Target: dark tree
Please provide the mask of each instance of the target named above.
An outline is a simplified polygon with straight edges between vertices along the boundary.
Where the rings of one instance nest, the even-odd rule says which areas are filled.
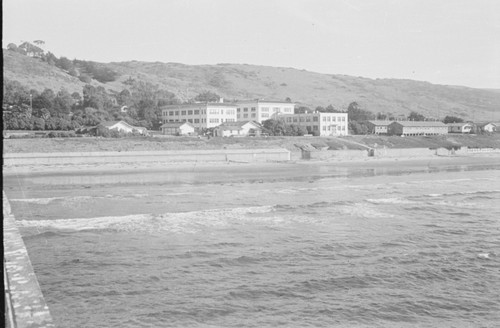
[[[297,114],[301,114],[311,112],[311,109],[309,107],[305,106],[299,106],[295,108],[294,113]]]
[[[464,121],[463,119],[458,117],[452,116],[447,116],[443,119],[443,123],[447,124],[450,123],[463,123]]]
[[[354,134],[367,134],[369,131],[368,127],[365,125],[356,121],[349,121],[349,131],[350,129],[353,133]]]
[[[353,102],[349,104],[347,112],[348,112],[348,116],[350,121],[363,121],[370,120],[374,118],[374,114],[372,112],[365,110],[361,109],[357,102]]]
[[[194,99],[195,101],[204,102],[219,102],[221,97],[215,93],[209,91],[205,91],[205,92],[198,94]]]
[[[413,121],[425,121],[425,116],[419,113],[412,111],[408,117],[408,120]]]

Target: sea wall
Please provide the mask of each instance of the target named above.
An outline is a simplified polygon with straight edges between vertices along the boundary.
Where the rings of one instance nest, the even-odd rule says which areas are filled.
[[[47,305],[45,301],[32,266],[24,243],[20,233],[15,223],[15,218],[11,212],[10,205],[4,192],[3,195],[3,226],[4,248],[4,278],[6,310],[5,327],[34,328],[55,327]]]
[[[500,152],[500,149],[490,148],[473,148],[462,147],[454,149],[440,148],[436,149],[428,148],[368,148],[364,150],[314,150],[316,151],[306,150],[302,150],[302,159],[313,159],[318,160],[339,159],[350,160],[368,158],[366,157],[383,158],[414,158],[434,156],[472,156],[476,154],[492,153],[496,153]]]
[[[16,153],[4,154],[3,160],[5,165],[54,165],[77,164],[144,162],[190,162],[194,161],[211,162],[226,162],[230,161],[241,162],[290,161],[290,151],[283,149],[247,149],[225,150],[194,150],[172,151],[142,151],[120,152],[79,152],[57,153]]]
[[[374,149],[374,157],[390,158],[413,157],[424,157],[429,156],[436,155],[436,149],[422,148],[401,148],[397,149],[385,148],[380,149]]]

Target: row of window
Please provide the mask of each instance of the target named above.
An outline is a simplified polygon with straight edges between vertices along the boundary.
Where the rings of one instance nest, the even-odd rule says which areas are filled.
[[[204,115],[206,114],[206,110],[183,110],[181,111],[164,111],[163,114],[165,116],[177,116],[182,115],[180,116],[201,115],[199,114]],[[236,113],[234,109],[225,109],[227,110],[221,109],[209,109],[209,114],[220,114],[233,115]]]
[[[336,126],[338,127],[332,126],[323,126],[323,131],[333,131],[337,130],[340,131],[345,131],[346,129],[346,127],[344,126]]]
[[[172,116],[187,115],[197,115],[204,114],[207,112],[204,110],[184,110],[182,111],[168,111],[168,116]],[[162,115],[167,116],[167,111],[164,111]]]
[[[243,112],[247,112],[250,110],[246,107],[244,107],[243,110]],[[256,111],[256,108],[255,107],[251,107],[251,111],[254,112]],[[241,108],[237,108],[237,112],[241,112]]]
[[[244,107],[242,108],[237,108],[237,112],[242,112],[240,111],[246,112],[250,111],[248,107]],[[263,107],[259,110],[263,113],[267,112],[268,113],[270,112],[270,108],[268,107]],[[292,108],[288,107],[287,107],[283,109],[284,114],[285,113],[291,113],[293,112]],[[272,110],[274,112],[281,112],[281,111],[280,107],[273,107]],[[251,107],[250,110],[252,112],[256,112],[256,107]]]
[[[165,119],[164,118],[163,123],[172,122],[180,122],[199,123],[205,123],[208,121],[204,118],[200,119]],[[209,121],[211,123],[217,123],[232,122],[236,122],[236,120],[234,119],[229,118],[225,120],[223,119],[214,118],[210,118]]]
[[[248,118],[249,116],[249,114],[237,114],[237,117],[238,119],[242,117],[244,118]],[[251,118],[256,118],[256,113],[251,113]],[[263,115],[262,117],[264,117]]]
[[[302,117],[286,117],[286,122],[290,123],[293,122],[311,122],[311,118],[313,122],[318,122],[319,120],[317,116],[312,116],[314,117],[309,116],[305,117],[300,116]]]
[[[209,112],[209,114],[224,114],[224,109],[210,109]],[[226,115],[234,115],[236,113],[234,109],[226,109],[225,111]]]
[[[342,122],[340,121],[345,122],[346,118],[345,116],[340,117],[336,117],[324,116],[323,119],[324,122],[331,121],[336,122],[334,121]],[[337,119],[339,120],[336,120]]]

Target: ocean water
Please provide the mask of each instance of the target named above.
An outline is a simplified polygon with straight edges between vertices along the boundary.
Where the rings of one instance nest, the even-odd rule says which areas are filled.
[[[197,171],[195,180],[178,179],[180,175],[143,172],[139,175],[103,174],[97,176],[45,175],[8,178],[4,184],[48,305],[58,327],[467,327],[497,327],[500,322],[500,168],[477,169],[473,167],[420,171],[385,169],[376,173],[342,170],[332,175],[332,167],[317,167],[313,180],[310,174],[286,174],[287,166],[283,166],[276,179],[250,178],[246,175]]]

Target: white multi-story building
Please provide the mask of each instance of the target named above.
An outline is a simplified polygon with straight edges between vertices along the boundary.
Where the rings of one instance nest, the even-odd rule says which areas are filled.
[[[287,124],[292,124],[301,126],[306,128],[309,134],[324,136],[342,136],[348,134],[348,113],[332,113],[314,112],[316,113],[292,114],[281,114],[276,118],[282,120]]]
[[[286,102],[271,101],[257,100],[253,100],[249,101],[237,102],[237,121],[255,121],[261,123],[266,120],[276,118],[277,115],[284,114],[294,114],[294,103]]]
[[[190,122],[196,129],[205,128],[212,128],[226,122],[236,122],[236,105],[234,104],[219,102],[221,103],[198,103],[166,106],[162,108],[162,123],[183,122]]]

